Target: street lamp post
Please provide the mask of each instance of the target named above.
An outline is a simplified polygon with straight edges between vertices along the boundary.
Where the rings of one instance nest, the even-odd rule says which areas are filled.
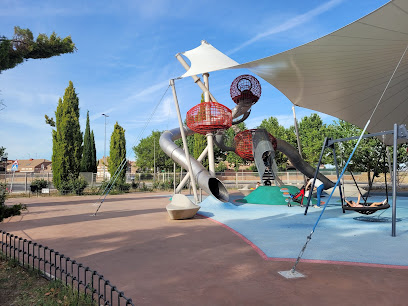
[[[105,180],[105,176],[106,160],[106,118],[110,116],[106,115],[107,114],[101,114],[105,117],[105,130],[104,147],[104,157],[103,174],[103,180]]]

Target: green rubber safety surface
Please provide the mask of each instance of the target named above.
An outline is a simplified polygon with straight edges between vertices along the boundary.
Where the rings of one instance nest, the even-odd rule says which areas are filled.
[[[235,201],[242,203],[254,204],[275,205],[288,205],[288,202],[286,200],[289,198],[283,193],[288,193],[292,195],[296,194],[300,191],[298,187],[287,185],[282,186],[261,186],[254,190],[248,195],[242,199]],[[298,202],[290,201],[292,205],[300,205]],[[307,198],[305,197],[302,204],[307,205]],[[312,198],[312,205],[316,204],[316,200]],[[284,189],[284,191],[280,190]]]

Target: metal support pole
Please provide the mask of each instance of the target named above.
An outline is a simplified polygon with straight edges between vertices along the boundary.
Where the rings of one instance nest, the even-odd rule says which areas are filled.
[[[189,177],[188,172],[187,174],[182,180],[182,168],[181,171],[180,182],[178,186],[177,185],[176,193],[180,193],[182,189],[188,181]],[[208,152],[208,145],[203,151],[199,157],[198,157],[197,161],[200,162],[205,158]]]
[[[208,153],[209,167],[209,172],[211,176],[215,176],[215,170],[214,151],[213,134],[211,133],[206,134],[207,140]],[[210,101],[209,82],[209,76],[208,72],[203,74],[205,89],[206,87],[206,91],[204,91],[204,99],[205,103]],[[211,113],[210,108],[208,108],[206,113],[207,117],[207,120],[210,120]]]
[[[304,215],[307,215],[308,208],[310,204],[310,202],[312,198],[313,191],[316,179],[319,172],[319,170],[321,163],[322,158],[327,145],[328,138],[326,137],[323,144],[322,149],[316,169],[313,181],[310,188],[309,195]]]
[[[27,173],[25,173],[25,193],[27,193],[27,186],[28,184]]]
[[[198,200],[196,184],[192,169],[189,151],[188,150],[187,141],[183,125],[183,123],[179,106],[176,92],[175,88],[174,79],[170,79],[170,85],[172,88],[173,96],[177,113],[183,144],[184,152],[186,156],[187,164],[189,172],[190,181],[193,189],[195,204],[197,204]]]
[[[173,165],[174,163],[173,168],[173,182],[174,194],[176,194],[176,165],[174,162]]]
[[[217,102],[217,101],[213,95],[208,90],[201,80],[196,75],[192,75],[194,76],[191,76],[196,84],[197,84],[204,93],[207,91],[208,91],[210,97],[212,102]],[[191,68],[180,54],[176,54],[176,57],[177,59],[187,71],[188,70]],[[207,100],[206,102],[208,102]]]
[[[302,155],[302,153],[300,139],[297,120],[296,117],[295,108],[294,104],[292,107],[294,119],[294,123],[296,135],[297,139],[298,151],[301,158],[303,158]],[[307,183],[307,180],[305,175],[303,175],[304,185],[308,184]]]
[[[390,153],[389,150],[389,146],[387,146],[386,149],[388,164],[390,175],[392,178],[393,176],[393,170],[392,166]]]
[[[206,88],[206,91],[204,91],[204,101],[206,102],[210,102],[210,98],[209,85],[209,73],[205,73],[203,74],[204,84]]]
[[[156,166],[155,151],[155,137],[153,137],[154,143],[154,167],[153,178],[153,182],[155,182],[156,178]]]
[[[334,144],[333,143],[332,149],[333,153],[333,157],[335,165],[336,170],[337,180],[339,179],[339,171],[338,166],[336,153]],[[344,206],[344,201],[343,197],[342,190],[341,186],[339,184],[339,189],[341,201],[342,205],[343,213],[345,213]]]
[[[215,177],[215,166],[214,151],[213,134],[211,133],[209,133],[205,136],[207,136],[208,157],[209,165],[209,172],[211,176]]]
[[[397,183],[397,179],[396,181],[397,173],[397,150],[398,130],[398,124],[394,124],[393,146],[393,167],[392,188],[393,186],[392,195],[393,200],[392,211],[392,237],[396,237],[396,203]]]

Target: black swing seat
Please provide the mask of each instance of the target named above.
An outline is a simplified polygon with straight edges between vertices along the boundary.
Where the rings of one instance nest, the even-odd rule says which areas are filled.
[[[381,205],[375,206],[369,206],[373,203],[368,203],[362,204],[365,206],[363,207],[354,207],[350,206],[347,204],[343,206],[343,209],[357,212],[361,214],[369,215],[374,213],[379,210],[388,209],[390,206],[388,202],[385,202],[387,203]]]

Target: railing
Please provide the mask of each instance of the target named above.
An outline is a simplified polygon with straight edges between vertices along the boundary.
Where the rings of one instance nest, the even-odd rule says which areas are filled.
[[[22,267],[33,270],[38,269],[47,279],[58,279],[67,285],[70,285],[72,289],[90,296],[93,302],[99,305],[134,305],[131,299],[126,297],[123,292],[118,290],[116,286],[114,286],[99,273],[80,263],[67,257],[63,254],[37,243],[0,230],[1,238],[1,252],[8,258],[18,261]]]

